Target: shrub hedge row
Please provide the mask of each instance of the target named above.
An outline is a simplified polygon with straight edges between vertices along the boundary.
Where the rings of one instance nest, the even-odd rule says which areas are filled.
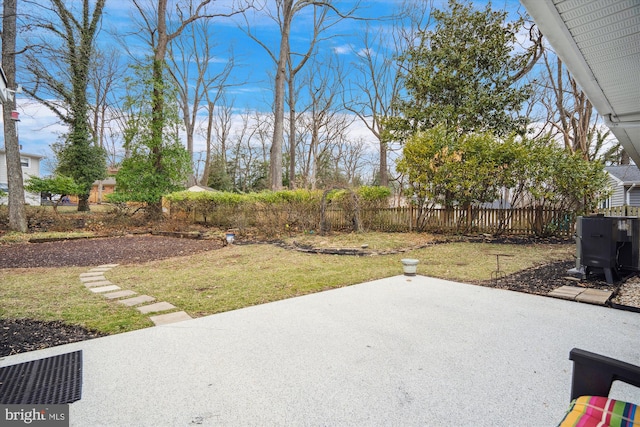
[[[276,232],[288,230],[297,232],[317,229],[320,225],[323,199],[327,205],[351,211],[386,206],[390,191],[387,187],[361,187],[354,190],[338,189],[328,191],[299,189],[295,190],[270,191],[242,194],[226,192],[194,192],[184,191],[168,194],[164,199],[169,202],[171,217],[184,217],[191,220],[225,228],[259,227],[266,231]]]

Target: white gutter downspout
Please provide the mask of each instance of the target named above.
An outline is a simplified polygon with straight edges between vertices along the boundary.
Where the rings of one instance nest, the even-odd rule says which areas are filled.
[[[616,117],[614,120],[614,115],[608,114],[603,117],[606,125],[611,128],[614,127],[626,129],[624,128],[640,128],[640,120],[629,120],[623,121]]]

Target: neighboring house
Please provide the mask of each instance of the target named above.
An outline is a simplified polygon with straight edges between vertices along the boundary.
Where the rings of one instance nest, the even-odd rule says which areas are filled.
[[[113,168],[109,167],[107,171],[107,177],[103,180],[96,180],[92,185],[89,196],[89,204],[100,204],[106,201],[106,196],[114,192],[116,185],[116,180],[115,176],[118,172],[118,168]],[[71,204],[77,204],[78,200],[77,196],[70,196],[69,199]]]
[[[621,166],[606,166],[604,170],[608,173],[610,185],[613,191],[612,195],[604,203],[603,208],[617,207],[622,206],[640,206],[640,169],[635,165],[625,165]]]
[[[105,196],[114,192],[115,191],[116,181],[115,177],[110,176],[103,180],[98,180],[93,183],[89,198],[89,203],[100,204],[105,201]]]
[[[21,152],[20,157],[23,174],[23,179],[26,181],[31,176],[40,177],[40,162],[43,156]],[[4,149],[0,149],[0,189],[8,193],[8,183],[6,159],[6,153]],[[25,192],[25,203],[31,205],[40,205],[41,201],[40,195],[31,193]],[[7,197],[0,198],[0,204],[7,204]]]
[[[216,192],[218,191],[214,189],[206,186],[198,185],[193,185],[187,189],[187,191],[194,192]]]

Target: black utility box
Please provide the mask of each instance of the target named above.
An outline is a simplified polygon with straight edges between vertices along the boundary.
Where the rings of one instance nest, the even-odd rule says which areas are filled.
[[[613,276],[620,270],[640,271],[640,219],[635,217],[618,217],[590,216],[588,217],[578,217],[580,223],[577,228],[580,248],[580,263],[587,268],[587,272],[591,268],[603,269],[608,283],[613,283]]]

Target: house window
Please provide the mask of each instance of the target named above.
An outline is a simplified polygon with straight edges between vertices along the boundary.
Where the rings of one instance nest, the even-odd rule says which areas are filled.
[[[20,160],[21,166],[27,168],[31,167],[30,166],[30,159],[25,157],[21,157]]]

